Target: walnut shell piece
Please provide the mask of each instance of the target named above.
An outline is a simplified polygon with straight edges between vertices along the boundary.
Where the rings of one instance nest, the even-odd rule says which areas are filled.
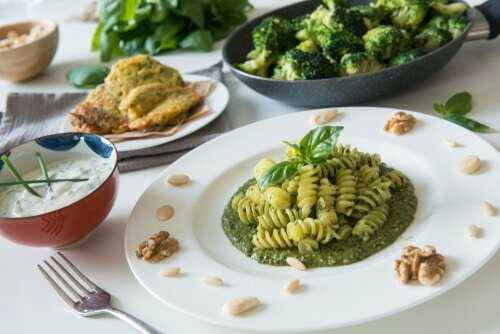
[[[384,127],[385,131],[392,133],[396,135],[402,135],[407,133],[412,130],[416,123],[416,118],[412,115],[408,113],[400,111],[393,115],[391,119],[387,121]]]
[[[175,239],[170,237],[170,234],[166,231],[161,231],[151,236],[151,237],[146,240],[140,243],[136,252],[136,256],[146,261],[151,263],[155,263],[169,257],[179,249],[179,242]]]
[[[433,285],[440,281],[444,276],[446,267],[445,262],[445,258],[437,252],[434,246],[427,245],[421,248],[414,246],[407,246],[403,248],[401,257],[394,262],[394,269],[396,278],[402,283],[406,284],[412,281],[417,281],[424,285]]]

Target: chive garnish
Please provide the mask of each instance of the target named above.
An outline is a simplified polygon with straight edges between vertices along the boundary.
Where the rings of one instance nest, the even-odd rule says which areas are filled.
[[[51,184],[47,169],[45,162],[42,156],[39,152],[36,152],[37,159],[39,163],[41,169],[45,179],[47,182],[48,187],[51,192],[53,191],[52,188],[52,184]]]
[[[22,184],[27,191],[33,195],[40,198],[42,196],[26,183],[20,174],[6,155],[1,155],[1,159],[4,163],[10,172],[14,177],[17,181],[22,182]]]
[[[0,187],[5,186],[23,185],[26,184],[41,184],[45,183],[72,182],[84,182],[90,180],[87,178],[71,178],[69,179],[53,179],[45,180],[47,179],[41,180],[30,180],[18,181],[4,182],[0,182]]]

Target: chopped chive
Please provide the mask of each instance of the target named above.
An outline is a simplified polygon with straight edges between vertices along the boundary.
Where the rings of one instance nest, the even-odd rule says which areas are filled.
[[[84,182],[90,180],[87,178],[74,178],[70,179],[64,179],[34,180],[13,181],[9,182],[0,182],[0,187],[5,186],[23,185],[26,184],[42,184],[46,183],[71,182]]]
[[[1,155],[1,159],[4,163],[10,172],[16,179],[17,181],[22,182],[22,184],[27,191],[33,195],[37,197],[41,197],[42,196],[26,183],[15,167],[6,155]]]
[[[47,183],[48,187],[51,192],[53,191],[51,182],[49,177],[47,168],[44,160],[40,152],[36,152],[37,159],[39,163],[41,169]]]

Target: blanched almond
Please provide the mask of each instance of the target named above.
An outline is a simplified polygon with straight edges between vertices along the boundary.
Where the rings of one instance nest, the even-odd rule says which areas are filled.
[[[483,205],[483,209],[486,215],[489,216],[496,216],[497,214],[498,209],[489,202],[487,201],[485,201]]]
[[[335,109],[326,109],[318,111],[316,113],[312,115],[310,121],[312,126],[321,125],[322,125],[330,122],[338,116],[339,112]]]
[[[166,277],[176,277],[180,273],[181,269],[180,267],[171,267],[163,269],[160,273],[160,275]]]
[[[206,285],[216,286],[218,287],[223,285],[223,281],[221,278],[214,276],[204,276],[206,277],[202,277],[200,281],[203,283],[208,284]]]
[[[469,155],[464,157],[461,161],[459,166],[461,171],[467,174],[473,174],[477,172],[480,169],[481,165],[481,161],[479,157],[475,155]]]
[[[176,175],[172,175],[168,178],[167,182],[173,186],[182,186],[188,184],[190,181],[190,177],[186,175],[182,174],[174,174]]]
[[[248,311],[256,307],[261,304],[259,299],[254,297],[243,297],[237,298],[231,300],[224,304],[223,308],[224,312],[225,312],[231,315],[239,315]]]
[[[175,211],[173,207],[169,205],[165,205],[157,209],[156,214],[157,219],[161,221],[165,221],[171,219],[173,216]]]
[[[478,238],[481,236],[482,230],[482,229],[477,226],[473,224],[472,224],[468,226],[469,237],[474,238]]]
[[[292,294],[296,292],[301,288],[301,284],[299,280],[296,279],[286,283],[283,289],[283,290],[285,293]]]
[[[292,267],[296,269],[301,271],[305,271],[306,269],[306,267],[301,261],[294,257],[287,257],[286,260],[287,263]]]

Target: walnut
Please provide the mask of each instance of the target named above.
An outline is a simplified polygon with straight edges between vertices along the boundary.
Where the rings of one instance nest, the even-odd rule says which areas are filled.
[[[400,282],[405,283],[412,281],[417,281],[425,285],[433,285],[440,281],[444,275],[445,271],[445,258],[441,254],[437,253],[435,247],[431,246],[425,246],[421,248],[414,246],[408,246],[403,249],[401,257],[394,262],[394,269],[396,277]]]
[[[398,135],[402,135],[412,130],[416,123],[416,118],[412,115],[408,113],[402,112],[397,112],[391,119],[387,121],[384,127],[384,130],[392,133]]]
[[[174,253],[179,249],[179,244],[177,240],[173,238],[170,238],[170,234],[166,231],[161,231],[151,236],[151,237],[146,240],[140,243],[136,252],[137,257],[149,262],[153,263],[158,262],[170,256]]]

